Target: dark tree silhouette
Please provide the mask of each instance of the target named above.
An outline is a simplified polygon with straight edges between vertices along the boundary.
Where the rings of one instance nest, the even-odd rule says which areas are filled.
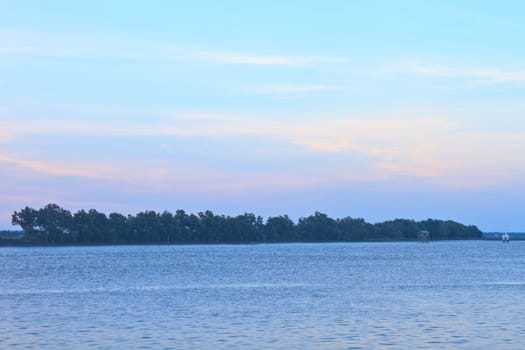
[[[334,219],[321,212],[300,219],[296,225],[287,215],[270,217],[266,221],[260,216],[250,213],[234,216],[217,215],[210,211],[188,214],[183,210],[178,210],[173,214],[167,211],[160,213],[149,211],[140,212],[134,216],[112,213],[108,216],[94,209],[80,210],[73,214],[55,204],[49,204],[38,210],[27,207],[13,213],[12,224],[20,226],[24,233],[23,238],[15,241],[21,244],[101,244],[134,243],[197,243],[294,242],[363,241],[416,240],[418,232],[425,230],[430,232],[430,239],[436,240],[447,239],[478,239],[482,237],[481,231],[475,226],[466,226],[456,222],[431,219],[418,222],[411,220],[399,219],[373,224],[368,223],[361,218],[352,218]]]

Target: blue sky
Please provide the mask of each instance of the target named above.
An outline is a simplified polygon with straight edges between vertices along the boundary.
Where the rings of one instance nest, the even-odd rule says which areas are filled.
[[[522,207],[525,197],[525,45],[521,44],[525,31],[524,2],[459,1],[137,1],[0,1],[0,228],[10,228],[10,213],[27,205],[38,208],[52,201],[72,210],[94,208],[132,214],[145,209],[204,211],[235,215],[247,211],[266,216],[288,213],[295,219],[318,210],[335,217],[352,216],[374,222],[397,218],[424,219],[431,217],[478,225],[483,230],[525,230]]]

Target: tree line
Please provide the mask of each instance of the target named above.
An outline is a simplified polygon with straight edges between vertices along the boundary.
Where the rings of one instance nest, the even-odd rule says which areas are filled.
[[[177,210],[174,214],[167,211],[160,213],[153,211],[144,211],[134,215],[124,215],[117,213],[105,214],[94,209],[82,210],[72,213],[56,204],[49,204],[39,210],[27,207],[13,213],[12,224],[20,226],[25,234],[19,243],[50,244],[100,244],[183,243],[237,243],[294,242],[363,241],[391,241],[416,240],[419,232],[423,230],[429,231],[431,240],[462,239],[478,239],[482,237],[481,231],[475,226],[467,226],[456,222],[430,219],[419,221],[400,219],[373,224],[367,222],[361,218],[346,217],[341,219],[334,219],[320,212],[299,219],[297,224],[286,215],[270,217],[265,220],[260,216],[250,213],[234,216],[216,215],[210,210],[196,214],[187,213],[183,210]]]

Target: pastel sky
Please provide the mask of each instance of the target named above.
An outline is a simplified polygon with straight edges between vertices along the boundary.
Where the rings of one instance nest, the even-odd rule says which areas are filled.
[[[210,209],[219,214],[237,215],[248,211],[267,217],[286,213],[295,219],[320,210],[333,217],[362,217],[371,222],[393,219],[452,219],[487,230],[525,231],[525,1],[343,1],[197,1],[0,1],[0,228],[10,229],[11,212],[27,206],[39,208],[51,201],[71,210],[95,208],[101,211],[131,214],[144,210],[197,212]]]

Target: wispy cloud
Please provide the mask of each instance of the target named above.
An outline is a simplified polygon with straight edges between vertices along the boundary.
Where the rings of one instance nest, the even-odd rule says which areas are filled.
[[[107,177],[107,175],[111,172],[109,167],[96,164],[75,163],[43,160],[34,160],[20,159],[3,155],[0,155],[0,163],[2,163],[26,169],[37,173],[56,176],[73,176],[78,177],[101,178]]]
[[[336,85],[325,85],[305,84],[300,85],[270,85],[256,86],[250,87],[244,90],[252,93],[261,94],[266,94],[270,95],[275,94],[279,95],[282,94],[296,94],[317,92],[332,91],[336,91],[345,89],[345,87]]]
[[[15,140],[15,136],[2,128],[0,128],[0,143],[9,143],[14,141]]]
[[[0,55],[14,54],[19,53],[30,53],[34,51],[34,48],[33,48],[29,46],[0,46]]]
[[[74,135],[87,136],[99,135],[112,137],[127,136],[173,136],[186,138],[213,139],[217,142],[254,136],[272,145],[277,141],[287,147],[277,152],[291,152],[298,156],[316,159],[325,155],[336,156],[355,155],[367,160],[359,167],[343,164],[334,164],[326,171],[333,175],[317,176],[328,181],[345,180],[351,172],[353,181],[371,181],[398,177],[440,179],[451,185],[471,186],[506,181],[524,175],[525,167],[515,159],[521,159],[525,144],[525,134],[518,132],[492,133],[485,131],[476,131],[451,117],[435,115],[430,111],[392,112],[382,117],[358,116],[337,117],[326,115],[297,121],[273,119],[258,115],[185,114],[153,124],[104,122],[97,123],[62,121],[28,122],[23,127],[15,123],[5,123],[10,133],[31,135],[70,136]],[[137,178],[146,177],[159,185],[172,182],[174,178],[191,183],[202,177],[194,174],[208,174],[194,187],[209,188],[210,184],[218,188],[256,186],[243,178],[258,179],[257,183],[262,184],[288,176],[298,183],[311,183],[305,174],[286,174],[275,168],[267,177],[260,177],[256,171],[247,176],[240,176],[231,174],[212,176],[214,169],[199,170],[187,175],[179,169],[191,169],[195,164],[184,164],[176,171],[165,163],[151,164],[146,159],[136,160],[145,162],[133,170],[124,165],[111,167],[95,165],[30,161],[17,161],[13,158],[3,158],[8,161],[31,170],[49,174],[70,176],[95,176],[110,178],[130,178],[129,174],[137,173]],[[151,169],[149,173],[143,169]]]
[[[134,193],[150,193],[166,194],[166,192],[176,194],[206,193],[215,192],[253,190],[268,188],[277,189],[289,189],[310,187],[323,182],[322,177],[314,176],[312,172],[305,174],[275,172],[251,173],[240,171],[213,168],[207,165],[184,162],[160,162],[147,159],[135,159],[134,163],[120,162],[109,165],[104,165],[92,160],[80,163],[51,160],[44,160],[22,159],[0,155],[0,171],[23,178],[29,175],[44,176],[51,178],[75,178],[82,181],[97,182],[103,181],[104,186],[111,186],[119,188],[125,188]],[[4,196],[21,198],[25,195],[4,192]]]
[[[104,37],[75,37],[62,34],[47,34],[22,31],[5,31],[0,30],[0,37],[4,42],[0,48],[0,54],[3,64],[17,64],[21,58],[31,59],[42,58],[69,58],[121,60],[143,61],[147,62],[192,63],[223,65],[243,65],[260,67],[321,68],[333,78],[343,71],[364,78],[368,77],[375,78],[387,76],[393,77],[405,75],[447,79],[464,79],[477,85],[498,84],[525,84],[525,70],[477,64],[467,65],[420,60],[407,60],[349,59],[348,57],[274,53],[268,52],[248,52],[231,49],[179,45],[167,42],[154,42],[137,39],[133,40],[110,36]],[[253,92],[263,94],[282,94],[301,93],[317,91],[340,90],[342,85],[312,84],[270,84],[266,86],[250,88]]]
[[[320,58],[303,56],[288,56],[276,55],[256,54],[229,52],[208,52],[204,51],[202,52],[194,51],[191,52],[193,57],[199,57],[203,60],[210,62],[224,64],[256,65],[281,66],[290,66],[303,67],[310,66],[320,60]]]
[[[470,11],[455,11],[451,14],[454,16],[467,21],[495,27],[508,27],[514,29],[523,28],[523,22],[517,22],[511,19],[494,15],[488,15],[476,12]]]
[[[0,139],[0,143],[5,143],[12,142],[15,138],[15,134],[14,134],[12,129],[7,125],[3,123],[0,123]],[[0,122],[4,119],[5,112],[7,112],[7,108],[4,106],[0,105]]]
[[[326,63],[343,62],[344,58],[303,55],[294,55],[253,52],[247,52],[215,48],[179,45],[173,43],[123,39],[116,37],[73,37],[63,34],[59,35],[35,33],[24,31],[0,31],[0,37],[4,37],[7,43],[0,47],[0,55],[7,57],[11,56],[18,57],[80,57],[84,59],[95,58],[173,62],[190,62],[216,64],[266,66],[311,67],[320,63]]]
[[[404,74],[437,78],[465,79],[472,82],[482,84],[525,83],[525,70],[510,70],[493,68],[475,67],[468,67],[453,65],[446,65],[429,63],[418,61],[413,62],[406,62],[401,64],[390,66],[385,70],[391,74]]]

